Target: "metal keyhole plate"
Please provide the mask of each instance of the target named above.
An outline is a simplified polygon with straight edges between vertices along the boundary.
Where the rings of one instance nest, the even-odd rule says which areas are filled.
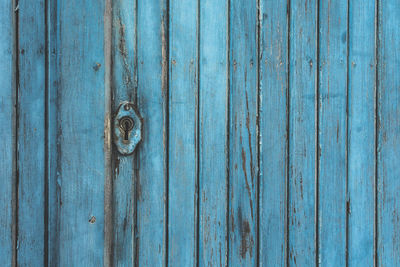
[[[119,152],[123,155],[129,155],[133,153],[138,144],[142,138],[142,120],[133,103],[127,102],[123,102],[119,107],[115,116],[114,121],[114,142]]]

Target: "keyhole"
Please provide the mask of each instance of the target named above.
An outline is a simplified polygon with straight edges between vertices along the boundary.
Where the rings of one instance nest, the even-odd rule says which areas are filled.
[[[125,142],[129,141],[129,132],[133,129],[134,123],[133,119],[127,116],[120,119],[120,127],[123,132],[124,136],[124,140]]]

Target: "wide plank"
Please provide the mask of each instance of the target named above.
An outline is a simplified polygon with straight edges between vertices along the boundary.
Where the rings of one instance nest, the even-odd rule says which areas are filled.
[[[348,83],[348,153],[347,157],[348,163],[348,202],[347,206],[348,218],[348,266],[374,266],[375,251],[374,247],[375,211],[375,113],[375,74],[376,70],[375,61],[375,0],[350,0],[349,5],[349,20]]]
[[[167,193],[166,189],[167,167],[167,146],[168,80],[168,60],[167,55],[168,43],[168,30],[167,26],[168,20],[167,1],[163,0],[138,1],[137,12],[137,37],[138,75],[137,104],[144,121],[143,140],[138,149],[139,164],[137,182],[137,260],[138,266],[166,266],[166,229],[165,202]]]
[[[399,165],[400,151],[400,76],[398,73],[400,65],[400,4],[398,0],[380,0],[378,3],[378,46],[377,51],[378,55],[378,81],[377,86],[378,98],[377,102],[378,114],[378,120],[377,127],[378,135],[377,160],[378,190],[377,202],[378,211],[377,248],[378,266],[400,266],[400,169]]]
[[[2,1],[0,4],[0,54],[1,59],[0,64],[0,80],[2,85],[0,89],[0,169],[1,172],[0,179],[1,186],[0,189],[0,204],[2,211],[0,218],[0,266],[14,266],[13,258],[15,249],[15,193],[15,155],[16,149],[15,145],[16,119],[15,103],[16,97],[16,89],[15,52],[15,35],[16,31],[15,26],[15,6],[13,1]]]
[[[112,57],[111,73],[112,77],[111,86],[113,89],[112,110],[115,115],[120,104],[125,101],[136,103],[137,99],[137,39],[136,35],[137,15],[137,10],[136,1],[127,0],[112,1],[112,49],[111,53]],[[113,232],[113,262],[115,266],[133,266],[135,261],[136,254],[135,252],[136,240],[135,236],[136,214],[136,183],[138,178],[137,171],[137,154],[126,156],[119,153],[114,145],[113,158],[113,222],[112,226]]]
[[[260,242],[259,252],[260,256],[260,266],[285,266],[287,259],[287,202],[288,138],[287,132],[288,120],[288,81],[289,29],[287,7],[289,3],[285,1],[260,1],[260,17],[261,21],[260,38],[260,88],[261,92],[260,123],[261,146],[260,151],[260,168],[261,172],[260,181],[260,230],[259,234]]]
[[[170,57],[169,68],[169,146],[168,165],[169,169],[168,200],[168,266],[196,266],[197,251],[198,183],[198,96],[198,1],[170,0],[169,5],[169,53]]]
[[[17,170],[18,174],[17,181],[18,185],[17,204],[18,210],[17,233],[17,264],[22,266],[27,265],[33,265],[40,266],[44,265],[45,235],[45,223],[44,210],[45,196],[44,192],[45,170],[45,107],[46,75],[45,71],[46,65],[45,56],[46,52],[45,37],[45,0],[34,1],[24,0],[18,2],[18,54],[18,95],[17,110],[18,114],[17,125]]]
[[[104,205],[105,157],[104,159],[105,136],[104,129],[106,100],[105,89],[105,62],[104,25],[105,1],[58,0],[60,36],[59,52],[60,62],[59,72],[60,76],[60,85],[58,95],[59,129],[59,167],[60,199],[59,262],[60,266],[103,266],[104,232]]]
[[[255,266],[257,261],[257,238],[258,200],[257,191],[259,175],[258,156],[258,138],[257,134],[258,128],[257,114],[258,110],[258,6],[257,1],[238,0],[230,2],[230,81],[229,104],[229,200],[229,248],[228,261],[231,266]]]
[[[318,234],[319,238],[318,261],[322,266],[346,266],[346,229],[347,165],[346,161],[347,143],[347,37],[347,22],[348,6],[346,1],[321,1],[319,8],[319,67],[318,72],[319,76],[318,83],[318,140],[319,144],[318,163],[318,188],[319,194],[318,219],[319,225]]]
[[[289,248],[289,266],[311,266],[316,264],[316,230],[318,222],[316,216],[316,193],[317,187],[316,160],[317,150],[316,141],[317,135],[316,131],[317,115],[317,81],[316,77],[317,73],[317,16],[318,8],[316,0],[291,1],[290,10],[290,20],[289,85],[289,193],[288,213],[289,217],[289,232],[288,236]]]
[[[201,0],[200,5],[200,18],[199,71],[200,82],[199,87],[199,173],[199,214],[200,218],[199,233],[199,266],[227,266],[227,213],[228,203],[227,186],[228,150],[227,146],[228,92],[228,75],[229,71],[228,58],[228,1],[210,0]]]

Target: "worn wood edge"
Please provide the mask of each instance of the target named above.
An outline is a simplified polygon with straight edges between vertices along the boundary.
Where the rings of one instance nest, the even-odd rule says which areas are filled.
[[[164,205],[164,215],[163,213],[164,221],[163,235],[164,239],[163,262],[163,266],[168,266],[168,256],[169,232],[168,228],[169,222],[169,152],[169,74],[170,76],[169,69],[169,23],[170,19],[169,10],[169,0],[162,0],[163,12],[161,23],[161,38],[162,44],[161,48],[162,60],[161,86],[162,90],[163,106],[163,152],[164,160],[163,164],[164,174],[163,172],[164,178],[163,184],[164,186],[164,193],[163,197]]]
[[[112,266],[113,258],[113,210],[112,206],[113,198],[112,173],[112,129],[111,125],[112,115],[112,103],[111,78],[112,32],[112,0],[105,0],[104,27],[104,46],[105,68],[104,82],[105,84],[105,100],[104,137],[104,158],[105,162],[104,199],[104,260],[104,266]]]
[[[18,30],[18,20],[19,18],[17,9],[19,0],[12,0],[12,8],[10,11],[13,15],[12,14],[13,36],[13,72],[12,70],[13,76],[12,78],[13,82],[12,86],[13,90],[12,96],[14,104],[13,113],[13,145],[13,168],[12,175],[13,179],[12,184],[12,217],[13,222],[11,231],[12,233],[12,243],[13,249],[11,266],[17,266],[17,248],[18,222],[18,155],[18,117],[19,117],[17,104],[18,106],[19,68],[19,58],[18,54],[19,49]]]

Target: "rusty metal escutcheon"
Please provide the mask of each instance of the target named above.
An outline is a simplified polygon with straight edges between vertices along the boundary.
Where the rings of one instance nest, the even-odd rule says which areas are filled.
[[[134,104],[130,102],[122,102],[118,108],[114,120],[114,134],[113,139],[119,153],[123,155],[131,155],[135,150],[138,145],[142,139],[142,119]]]

